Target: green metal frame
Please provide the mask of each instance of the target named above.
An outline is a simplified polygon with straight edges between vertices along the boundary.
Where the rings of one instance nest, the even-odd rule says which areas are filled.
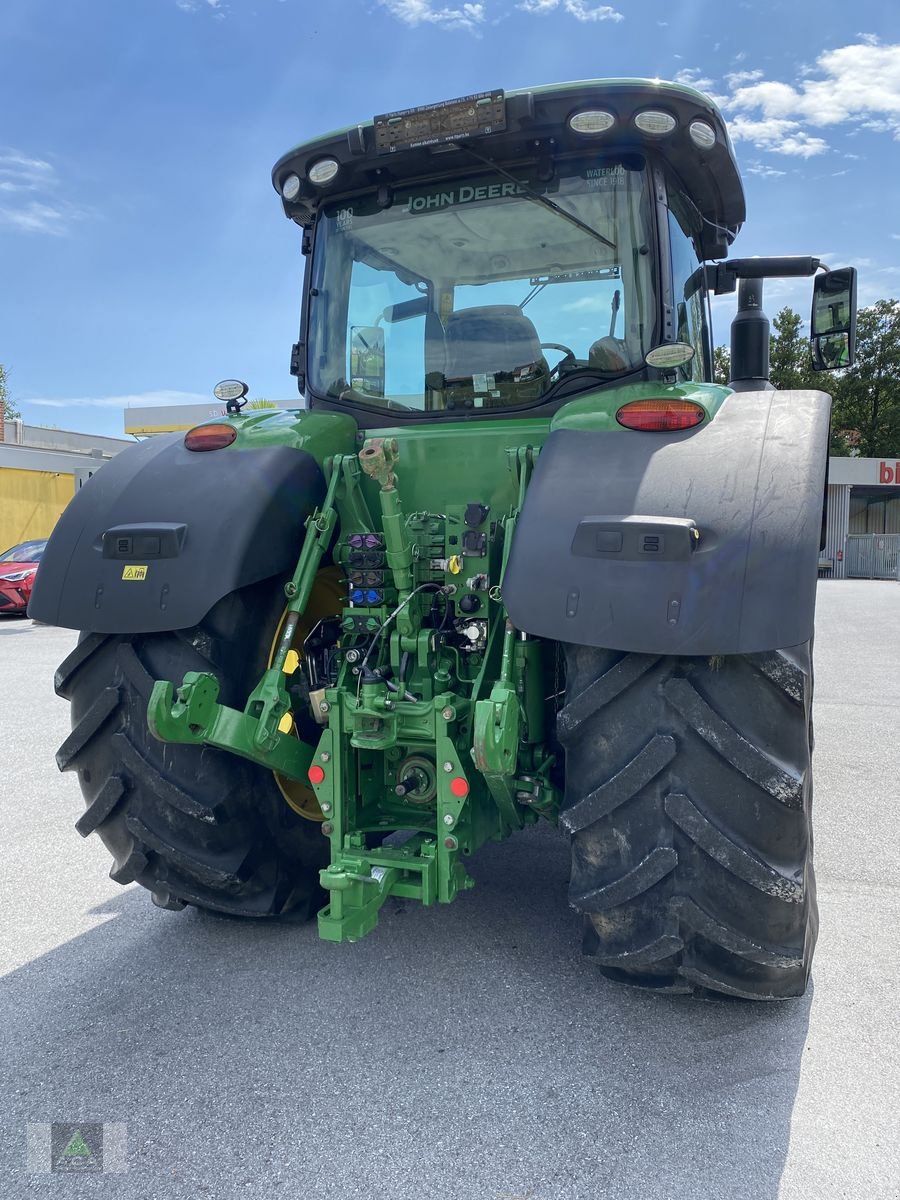
[[[546,726],[547,697],[554,694],[546,656],[557,649],[513,628],[501,595],[507,558],[537,456],[550,429],[618,430],[614,415],[622,403],[659,393],[660,384],[639,383],[578,396],[550,418],[508,418],[480,423],[477,432],[464,422],[386,430],[354,448],[354,423],[341,414],[273,412],[231,417],[240,430],[235,445],[292,444],[319,456],[327,482],[324,500],[309,518],[295,568],[285,587],[286,615],[272,661],[240,711],[218,703],[219,684],[213,673],[188,673],[179,686],[159,680],[152,690],[147,717],[153,734],[164,741],[216,746],[312,787],[323,811],[322,833],[329,839],[330,861],[320,878],[331,899],[318,918],[322,938],[355,941],[373,928],[382,904],[390,895],[419,899],[423,904],[446,903],[471,883],[462,860],[487,840],[503,837],[542,817],[555,822],[560,802]],[[397,675],[408,660],[415,701],[392,693],[379,674],[354,674],[350,661],[316,703],[324,728],[315,746],[284,730],[292,704],[286,667],[315,580],[341,529],[382,534],[392,601],[368,611],[361,645]],[[451,542],[474,481],[496,518],[490,588],[485,597],[486,643],[476,668],[464,669],[458,654],[434,645],[427,619],[434,592],[416,585],[434,546],[447,564],[443,579],[448,591],[460,583]],[[396,797],[397,771],[410,754],[434,764],[434,800],[418,809]],[[714,385],[689,383],[665,388],[674,396],[699,401],[711,419],[730,391]],[[360,615],[349,607],[341,615],[350,638]],[[445,514],[427,511],[439,490],[450,506]],[[403,846],[393,846],[389,835],[405,829]],[[321,783],[309,780],[310,767],[322,768]],[[465,795],[455,795],[451,785],[464,780]]]
[[[396,482],[401,444],[393,437],[370,438],[357,455],[335,454],[324,463],[328,487],[322,504],[310,515],[296,567],[285,588],[286,614],[272,661],[240,712],[218,703],[219,684],[212,673],[189,672],[176,690],[170,681],[155,682],[148,707],[149,728],[162,741],[212,745],[239,755],[293,779],[311,782],[325,820],[320,827],[330,843],[330,863],[320,874],[330,901],[317,918],[321,937],[333,941],[357,941],[376,925],[380,908],[389,896],[413,898],[424,904],[447,903],[472,882],[461,860],[489,839],[503,837],[542,816],[554,820],[560,798],[549,777],[553,761],[544,743],[544,682],[541,644],[512,628],[502,603],[502,581],[512,537],[538,449],[529,444],[505,450],[514,502],[496,524],[500,572],[486,597],[488,632],[478,671],[471,675],[443,648],[425,621],[436,590],[448,594],[455,585],[415,584],[423,550],[437,534],[450,540],[448,515],[404,512]],[[319,713],[327,722],[315,748],[281,729],[291,708],[286,665],[318,571],[339,527],[382,532],[389,577],[397,602],[372,611],[367,623],[368,651],[344,663],[336,685],[325,690]],[[409,755],[433,767],[433,798],[418,809],[396,797],[399,768]],[[408,661],[417,694],[392,692],[381,673],[368,668],[368,657],[386,652],[395,673]],[[378,520],[374,522],[365,492],[377,486]],[[357,613],[350,608],[343,619],[353,629]]]

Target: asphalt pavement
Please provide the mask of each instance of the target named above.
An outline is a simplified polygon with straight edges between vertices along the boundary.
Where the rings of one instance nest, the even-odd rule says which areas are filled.
[[[816,845],[821,921],[813,985],[805,998],[773,1006],[647,995],[606,982],[579,955],[579,920],[566,904],[568,853],[564,838],[546,827],[482,850],[471,863],[478,886],[445,908],[389,901],[376,932],[353,947],[318,942],[314,925],[243,923],[199,913],[158,911],[140,887],[122,888],[108,880],[109,856],[97,838],[82,841],[72,827],[82,808],[76,779],[56,773],[53,754],[68,730],[67,705],[52,694],[53,670],[76,640],[71,632],[0,618],[0,905],[0,1196],[180,1200],[244,1198],[439,1200],[886,1200],[900,1197],[898,815],[900,799],[900,584],[829,580],[820,584],[816,649]],[[38,1175],[48,1123],[114,1123],[126,1173]]]

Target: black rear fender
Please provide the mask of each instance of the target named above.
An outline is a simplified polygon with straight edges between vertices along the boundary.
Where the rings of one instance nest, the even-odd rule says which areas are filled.
[[[828,449],[830,398],[821,392],[765,392],[730,395],[712,421],[696,430],[673,434],[553,430],[541,452],[516,530],[503,589],[504,602],[515,626],[532,634],[564,642],[650,654],[719,655],[756,652],[802,644],[812,637],[823,495]]]
[[[325,493],[324,475],[314,457],[306,451],[284,446],[202,452],[187,451],[181,433],[154,437],[119,454],[88,481],[65,509],[44,552],[29,608],[29,616],[48,624],[107,634],[169,631],[196,625],[218,600],[236,589],[292,569],[300,552],[306,518]]]

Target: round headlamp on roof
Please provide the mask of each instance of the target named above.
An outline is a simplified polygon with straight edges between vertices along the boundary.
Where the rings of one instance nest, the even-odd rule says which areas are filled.
[[[695,120],[690,123],[688,132],[691,139],[695,145],[702,149],[706,150],[711,148],[715,145],[716,139],[716,133],[712,125],[703,120]]]
[[[645,134],[656,136],[663,136],[669,134],[676,128],[677,122],[674,116],[669,113],[658,110],[646,109],[636,114],[634,121],[635,126]]]
[[[585,110],[572,115],[569,119],[568,124],[573,131],[584,135],[599,135],[608,131],[615,123],[616,119],[613,114],[603,110]]]
[[[301,185],[301,180],[296,174],[292,173],[285,177],[281,186],[281,193],[284,200],[290,202],[296,199],[299,193]]]
[[[312,184],[319,186],[323,186],[331,182],[339,172],[339,162],[333,158],[325,158],[318,161],[311,166],[307,173],[307,177]]]

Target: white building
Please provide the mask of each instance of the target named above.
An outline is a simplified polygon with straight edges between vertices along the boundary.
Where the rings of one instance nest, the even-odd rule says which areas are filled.
[[[831,458],[829,462],[826,545],[821,557],[820,572],[838,578],[898,578],[898,556],[900,552],[900,459]]]

